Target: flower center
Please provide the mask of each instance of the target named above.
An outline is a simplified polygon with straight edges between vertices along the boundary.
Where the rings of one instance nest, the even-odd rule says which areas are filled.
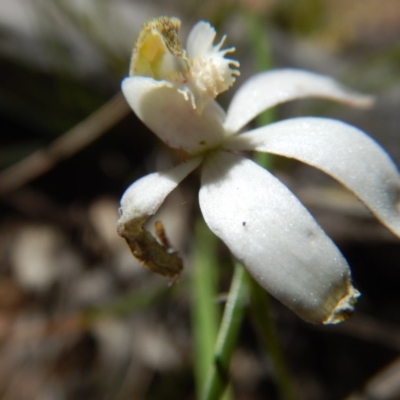
[[[180,22],[178,18],[160,17],[145,22],[136,44],[130,67],[130,75],[148,76],[160,81],[164,81],[183,95],[186,100],[191,102],[192,107],[200,114],[208,102],[227,89],[235,82],[235,76],[239,75],[238,62],[224,57],[227,53],[234,52],[233,48],[221,50],[225,37],[217,45],[213,45],[215,30],[207,23],[201,22],[194,27],[191,34],[191,59],[179,41],[178,33],[180,26]]]

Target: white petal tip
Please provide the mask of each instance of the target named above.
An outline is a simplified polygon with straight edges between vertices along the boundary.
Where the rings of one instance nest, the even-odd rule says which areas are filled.
[[[359,291],[349,284],[349,292],[339,301],[334,309],[330,315],[323,322],[324,325],[331,324],[336,324],[344,321],[353,315],[354,311],[354,306],[357,301],[358,297],[361,295]]]
[[[375,103],[375,97],[366,95],[355,95],[348,101],[348,105],[354,107],[365,109],[367,109],[373,107]]]

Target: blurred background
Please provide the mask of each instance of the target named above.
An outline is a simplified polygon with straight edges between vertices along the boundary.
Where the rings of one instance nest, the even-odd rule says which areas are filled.
[[[119,199],[126,187],[140,176],[175,164],[181,155],[167,148],[136,118],[120,95],[120,82],[127,74],[132,47],[145,19],[161,15],[176,16],[182,20],[181,41],[198,19],[205,19],[215,26],[219,35],[227,34],[227,45],[236,47],[235,59],[241,62],[241,76],[234,88],[219,99],[224,106],[242,81],[257,71],[258,53],[254,44],[257,37],[269,50],[273,67],[296,67],[332,75],[355,90],[376,95],[376,105],[370,110],[355,110],[325,101],[304,100],[281,106],[273,113],[276,119],[305,115],[327,116],[342,119],[366,131],[380,143],[400,166],[400,0],[186,0],[0,0],[0,398],[9,400],[128,399],[195,399],[190,280],[194,222],[199,214],[196,193],[199,184],[195,174],[171,194],[158,216],[164,223],[172,243],[184,255],[186,267],[178,283],[174,285],[142,268],[132,257],[124,241],[115,234]],[[314,326],[306,323],[273,300],[273,317],[298,400],[400,399],[400,242],[370,216],[364,207],[341,187],[321,173],[298,163],[276,158],[274,171],[302,200],[345,255],[352,268],[355,285],[362,293],[355,316],[339,326]],[[273,367],[249,318],[245,319],[231,366],[231,379],[235,400],[279,399]],[[230,257],[223,245],[218,243],[219,289],[222,299],[231,279]],[[254,21],[258,21],[261,31],[254,32]],[[224,305],[216,300],[216,308]]]

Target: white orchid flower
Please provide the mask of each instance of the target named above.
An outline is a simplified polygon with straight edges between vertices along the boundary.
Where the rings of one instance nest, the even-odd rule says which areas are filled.
[[[372,99],[348,91],[330,78],[313,73],[291,69],[260,73],[251,78],[238,89],[226,113],[213,99],[232,85],[238,72],[238,63],[224,57],[234,49],[221,50],[223,41],[214,46],[215,30],[206,22],[198,22],[189,34],[186,52],[181,46],[178,37],[179,19],[163,17],[145,23],[134,52],[130,74],[122,83],[123,93],[135,113],[158,137],[171,147],[185,150],[190,156],[186,162],[167,171],[152,173],[133,183],[122,197],[118,231],[127,241],[134,255],[150,269],[163,275],[177,277],[182,268],[180,257],[169,247],[161,222],[157,226],[158,242],[143,226],[158,209],[168,194],[194,169],[201,166],[200,207],[207,225],[224,242],[260,285],[305,320],[315,323],[338,323],[350,315],[359,292],[353,288],[348,264],[337,248],[295,196],[269,172],[244,156],[242,152],[253,151],[266,152],[296,159],[318,168],[335,178],[355,194],[385,226],[400,237],[400,179],[397,169],[383,149],[364,133],[356,128],[332,119],[309,117],[289,119],[243,133],[241,129],[261,112],[282,102],[307,97],[320,97],[343,102],[352,106],[368,106]]]

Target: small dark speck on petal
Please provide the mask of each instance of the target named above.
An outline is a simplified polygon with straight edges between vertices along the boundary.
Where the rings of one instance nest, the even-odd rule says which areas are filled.
[[[242,224],[242,226],[245,226],[246,225],[246,221],[243,221]]]
[[[315,231],[313,230],[308,230],[306,233],[307,237],[312,240],[313,239],[317,236]]]

